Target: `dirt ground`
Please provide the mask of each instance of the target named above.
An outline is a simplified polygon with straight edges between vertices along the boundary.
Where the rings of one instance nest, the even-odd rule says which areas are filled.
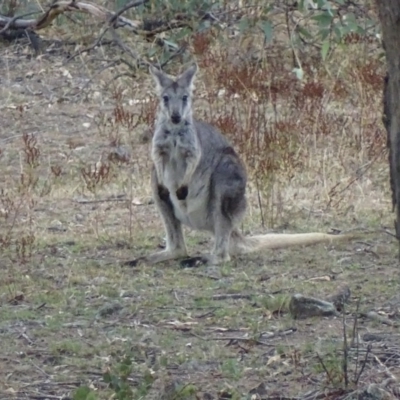
[[[162,225],[152,201],[149,183],[149,130],[156,105],[149,76],[144,70],[135,79],[112,80],[118,70],[106,67],[101,51],[65,62],[67,52],[74,53],[72,48],[60,47],[34,58],[26,45],[1,45],[0,50],[0,334],[0,399],[391,399],[400,398],[399,268],[393,231],[384,132],[381,120],[381,81],[384,65],[365,60],[359,66],[359,90],[348,88],[354,78],[334,78],[334,85],[324,73],[313,77],[302,87],[285,76],[271,81],[279,118],[274,122],[265,111],[266,130],[271,133],[271,142],[257,162],[245,145],[255,139],[251,136],[232,138],[249,166],[249,210],[242,228],[246,233],[328,231],[332,230],[364,232],[364,239],[346,243],[273,251],[243,256],[218,268],[181,269],[176,261],[157,266],[122,267],[119,263],[150,252],[165,243]],[[220,79],[212,64],[200,63],[195,109],[202,117],[211,115],[205,104],[215,97],[213,120],[221,126],[250,126],[246,114],[253,103],[248,99],[230,108],[224,105],[232,88],[211,86]],[[345,284],[352,293],[341,316],[295,320],[287,307],[293,293],[325,299]],[[188,246],[192,255],[212,246],[210,237],[186,229]],[[268,159],[279,164],[264,164],[266,178],[254,167]],[[308,90],[308,97],[302,100],[295,96]],[[279,152],[290,147],[291,157]],[[325,108],[313,109],[318,102]]]

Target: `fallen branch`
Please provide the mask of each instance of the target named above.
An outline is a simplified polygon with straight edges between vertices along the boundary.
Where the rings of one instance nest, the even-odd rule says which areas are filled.
[[[371,311],[367,312],[362,312],[361,311],[360,316],[376,321],[386,325],[391,326],[397,327],[398,325],[398,323],[394,321],[391,320],[385,316],[383,316],[374,311]]]
[[[15,16],[9,19],[9,20],[5,25],[0,31],[0,34],[2,34],[6,31],[18,20],[30,15],[36,14],[38,12],[31,12],[29,13],[17,16]],[[1,15],[0,17],[1,19]]]
[[[4,27],[8,25],[9,28],[16,29],[31,29],[36,31],[47,28],[58,16],[66,12],[81,12],[90,14],[106,22],[111,21],[114,28],[124,28],[136,32],[142,25],[142,21],[135,21],[121,16],[120,14],[130,8],[144,4],[150,0],[140,0],[128,3],[128,4],[116,13],[114,13],[103,7],[89,2],[83,2],[71,0],[56,0],[43,15],[35,19],[19,19],[22,17],[13,18],[0,15],[0,27]]]
[[[143,21],[133,20],[120,16],[129,9],[137,7],[148,2],[150,0],[139,0],[131,1],[115,13],[102,6],[90,2],[86,2],[71,0],[56,0],[44,14],[35,19],[21,19],[25,16],[9,17],[0,14],[0,27],[3,29],[31,29],[35,31],[41,30],[49,27],[54,20],[60,15],[69,12],[79,12],[89,14],[107,23],[106,32],[109,27],[116,29],[123,28],[149,39],[160,33],[178,28],[187,27],[192,27],[193,15],[177,14],[174,19],[168,19],[156,20],[152,23],[149,21]],[[208,19],[214,22],[219,20],[214,17],[212,19],[210,13],[199,13],[196,19],[203,20]]]

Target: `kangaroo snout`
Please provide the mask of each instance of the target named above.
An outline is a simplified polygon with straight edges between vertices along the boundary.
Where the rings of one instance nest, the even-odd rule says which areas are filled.
[[[181,118],[180,114],[176,113],[174,113],[171,115],[171,119],[172,123],[177,124],[179,124],[180,123],[182,118]]]

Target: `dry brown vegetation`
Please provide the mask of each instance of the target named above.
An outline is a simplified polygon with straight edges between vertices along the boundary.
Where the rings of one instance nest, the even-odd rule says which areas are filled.
[[[253,233],[271,230],[293,232],[317,230],[365,231],[365,240],[331,247],[319,246],[243,256],[219,268],[179,269],[177,263],[131,269],[120,266],[118,261],[132,259],[163,245],[163,227],[151,199],[149,143],[156,105],[150,78],[145,69],[131,70],[119,60],[125,56],[114,46],[101,45],[68,61],[68,57],[96,40],[95,20],[88,17],[84,24],[66,20],[45,31],[42,54],[34,57],[28,43],[2,43],[0,49],[0,319],[0,399],[110,399],[151,398],[174,399],[314,399],[399,398],[400,342],[398,333],[399,281],[395,240],[391,235],[392,220],[385,133],[381,119],[382,86],[385,69],[378,41],[352,36],[323,63],[317,50],[310,46],[298,53],[305,75],[300,81],[293,72],[293,56],[284,25],[268,45],[251,32],[237,36],[213,29],[191,36],[186,46],[192,57],[178,56],[166,66],[167,71],[176,74],[191,57],[201,66],[196,86],[195,115],[216,124],[233,142],[246,163],[250,178],[248,189],[249,209],[242,230]],[[291,294],[298,293],[325,298],[343,283],[351,287],[351,300],[345,309],[345,317],[293,321],[286,307]],[[187,231],[189,248],[192,254],[210,245],[208,236]],[[158,46],[125,34],[124,42],[139,52],[142,46]],[[344,347],[344,325],[348,334]],[[369,390],[377,397],[366,397]]]

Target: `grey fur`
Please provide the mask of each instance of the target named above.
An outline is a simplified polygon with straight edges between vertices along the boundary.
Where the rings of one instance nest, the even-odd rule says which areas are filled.
[[[152,144],[151,154],[154,164],[152,175],[152,190],[155,203],[164,224],[167,238],[166,250],[144,257],[145,261],[152,264],[172,259],[183,258],[188,256],[182,228],[182,224],[197,230],[209,231],[214,235],[215,241],[211,254],[203,255],[201,261],[216,264],[229,260],[231,255],[243,253],[263,248],[275,248],[329,241],[339,237],[320,233],[264,235],[252,237],[243,237],[238,228],[246,209],[246,189],[247,177],[244,165],[227,139],[214,127],[208,123],[192,119],[192,94],[194,77],[197,71],[197,65],[193,64],[176,79],[172,79],[157,69],[150,67],[150,72],[155,81],[160,101]]]

